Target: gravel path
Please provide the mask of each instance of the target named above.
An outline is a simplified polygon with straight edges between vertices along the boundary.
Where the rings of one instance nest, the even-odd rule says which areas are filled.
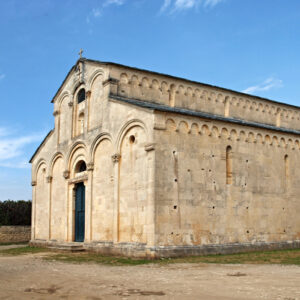
[[[126,266],[113,266],[94,264],[73,264],[43,260],[42,256],[46,253],[40,254],[17,256],[0,256],[0,299],[105,299],[207,299],[274,299],[293,300],[300,299],[300,267],[296,266],[266,265],[226,265],[204,264],[185,264]]]

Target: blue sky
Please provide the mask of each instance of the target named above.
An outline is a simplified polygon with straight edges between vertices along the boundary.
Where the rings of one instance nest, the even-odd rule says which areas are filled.
[[[34,151],[48,131],[53,128],[53,108],[50,102],[69,70],[76,61],[79,49],[83,48],[85,57],[97,60],[110,61],[169,74],[249,93],[295,105],[300,105],[300,0],[294,0],[84,0],[8,0],[0,2],[0,95],[1,107],[0,130],[0,200],[11,199],[31,199],[30,168],[28,161]]]

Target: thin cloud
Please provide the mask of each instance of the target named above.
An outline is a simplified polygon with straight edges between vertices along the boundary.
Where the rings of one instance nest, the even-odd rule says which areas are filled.
[[[160,10],[160,12],[164,12],[171,4],[171,0],[164,0],[164,2]]]
[[[119,5],[119,6],[124,4],[125,0],[106,0],[103,5],[103,7],[105,7],[111,5]]]
[[[253,86],[251,86],[247,88],[242,91],[244,93],[252,94],[256,92],[267,91],[268,91],[274,88],[279,88],[283,87],[283,81],[279,79],[277,79],[273,77],[270,77],[263,82],[263,83]]]
[[[124,4],[125,2],[125,0],[106,0],[100,7],[96,7],[92,9],[92,10],[86,18],[86,21],[88,24],[91,23],[91,17],[96,18],[102,17],[104,9],[108,7],[109,6],[113,5],[120,6]]]
[[[102,14],[100,9],[96,8],[93,8],[92,11],[92,15],[96,18],[100,16],[102,15],[100,14]]]
[[[193,9],[197,9],[199,6],[203,6],[204,8],[213,7],[220,3],[226,1],[224,0],[164,0],[160,10],[161,13],[167,11],[168,9],[170,13],[173,13],[177,11],[181,11]]]
[[[0,166],[6,167],[17,168],[21,168],[28,167],[28,163],[25,163],[26,159],[24,156],[26,146],[41,141],[44,135],[42,134],[35,134],[24,136],[17,137],[11,136],[11,130],[0,126]]]
[[[224,2],[224,0],[207,0],[204,2],[204,6],[207,7],[213,7],[222,2]]]

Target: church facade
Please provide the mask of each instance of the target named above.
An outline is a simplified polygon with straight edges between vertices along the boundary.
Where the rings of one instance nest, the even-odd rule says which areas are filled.
[[[68,74],[53,99],[55,126],[39,147],[31,159],[33,195],[32,226],[31,245],[56,246],[62,244],[77,245],[101,253],[146,257],[156,257],[200,254],[205,253],[228,253],[254,249],[300,248],[300,108],[229,90],[180,78],[121,65],[80,58]]]

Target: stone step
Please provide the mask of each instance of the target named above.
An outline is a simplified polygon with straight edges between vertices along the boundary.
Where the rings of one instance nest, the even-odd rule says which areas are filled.
[[[85,251],[83,244],[63,243],[65,244],[58,244],[52,245],[47,248],[52,249],[63,251],[77,252],[81,251]]]

